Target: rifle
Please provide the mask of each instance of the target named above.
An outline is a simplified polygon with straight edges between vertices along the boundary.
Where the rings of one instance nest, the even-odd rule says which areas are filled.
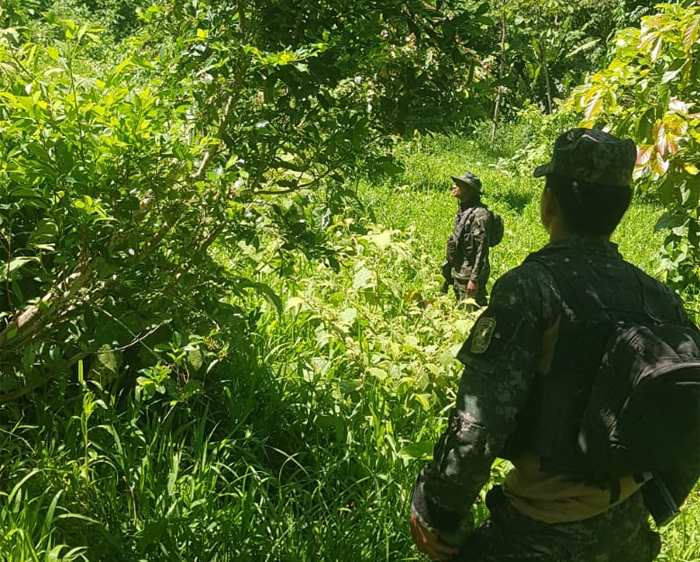
[[[448,292],[449,286],[455,284],[452,275],[451,269],[451,264],[449,261],[445,261],[441,266],[441,272],[445,280],[442,286],[441,291],[444,295]]]

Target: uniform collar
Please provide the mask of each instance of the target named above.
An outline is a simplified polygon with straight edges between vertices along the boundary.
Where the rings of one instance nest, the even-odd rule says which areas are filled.
[[[576,249],[581,251],[601,253],[613,255],[619,255],[618,245],[608,240],[599,238],[569,237],[555,242],[551,242],[544,247],[547,249],[555,250],[562,249]]]
[[[482,206],[480,203],[462,202],[460,200],[459,206],[459,210],[461,211],[465,211],[465,210],[477,207]]]

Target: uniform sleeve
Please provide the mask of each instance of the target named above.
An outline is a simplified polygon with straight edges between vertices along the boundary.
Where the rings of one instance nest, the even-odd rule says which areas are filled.
[[[471,507],[483,486],[488,482],[493,461],[503,450],[506,440],[516,427],[516,415],[525,405],[536,370],[542,323],[541,280],[520,275],[514,270],[499,279],[494,286],[490,305],[477,321],[458,356],[465,366],[461,379],[455,406],[450,415],[448,426],[435,447],[433,461],[421,471],[413,493],[412,510],[424,526],[435,531],[448,543],[460,544],[471,526],[470,513]]]
[[[473,241],[475,253],[473,265],[468,278],[473,281],[483,279],[484,270],[489,258],[489,253],[490,247],[489,243],[490,235],[490,213],[485,209],[479,209],[479,211],[474,213],[470,230]]]

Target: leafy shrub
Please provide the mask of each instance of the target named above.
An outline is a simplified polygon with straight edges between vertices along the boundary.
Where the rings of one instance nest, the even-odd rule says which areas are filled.
[[[633,138],[638,144],[637,173],[639,189],[654,194],[667,210],[656,225],[666,233],[666,256],[664,260],[664,280],[679,290],[697,291],[700,281],[697,265],[700,261],[700,225],[697,211],[700,200],[700,169],[697,165],[698,141],[700,137],[700,116],[694,106],[700,81],[700,63],[698,59],[698,38],[700,34],[700,8],[689,3],[658,5],[659,13],[642,17],[639,28],[628,28],[617,34],[613,59],[607,67],[592,75],[588,83],[575,90],[568,104],[582,113],[582,125],[606,127],[621,135]]]

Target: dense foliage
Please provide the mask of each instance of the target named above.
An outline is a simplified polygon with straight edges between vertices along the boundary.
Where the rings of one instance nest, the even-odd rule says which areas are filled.
[[[219,317],[243,314],[222,302],[224,285],[261,291],[280,307],[272,290],[250,278],[262,267],[287,273],[295,246],[337,265],[335,258],[323,249],[324,230],[333,214],[343,210],[347,200],[343,177],[359,166],[383,165],[379,131],[382,114],[367,110],[368,96],[356,61],[377,59],[375,70],[390,56],[373,44],[357,46],[345,67],[335,69],[313,62],[334,45],[318,41],[270,51],[266,12],[244,4],[177,3],[148,8],[146,32],[134,40],[127,56],[99,76],[85,76],[85,58],[100,39],[98,27],[48,16],[63,37],[48,44],[36,43],[24,27],[7,28],[3,34],[3,182],[3,297],[2,361],[10,366],[2,384],[30,389],[63,372],[100,349],[99,357],[120,362],[122,352],[151,349],[125,363],[139,368],[159,361],[154,345],[170,341],[171,334],[184,334],[183,345],[190,345],[188,335],[227,331]],[[236,274],[222,273],[206,254],[216,240],[230,242],[238,248]],[[238,338],[245,341],[247,326],[241,325]],[[21,380],[29,369],[33,380]]]
[[[700,216],[698,212],[700,200],[700,113],[697,102],[700,91],[700,9],[696,3],[664,4],[658,14],[642,17],[641,27],[624,29],[616,38],[614,56],[608,67],[594,74],[588,83],[575,91],[571,103],[584,113],[584,126],[607,126],[622,135],[632,137],[639,145],[638,174],[640,189],[654,193],[664,204],[668,211],[660,218],[657,228],[667,231],[666,246],[665,279],[678,289],[700,291]]]

